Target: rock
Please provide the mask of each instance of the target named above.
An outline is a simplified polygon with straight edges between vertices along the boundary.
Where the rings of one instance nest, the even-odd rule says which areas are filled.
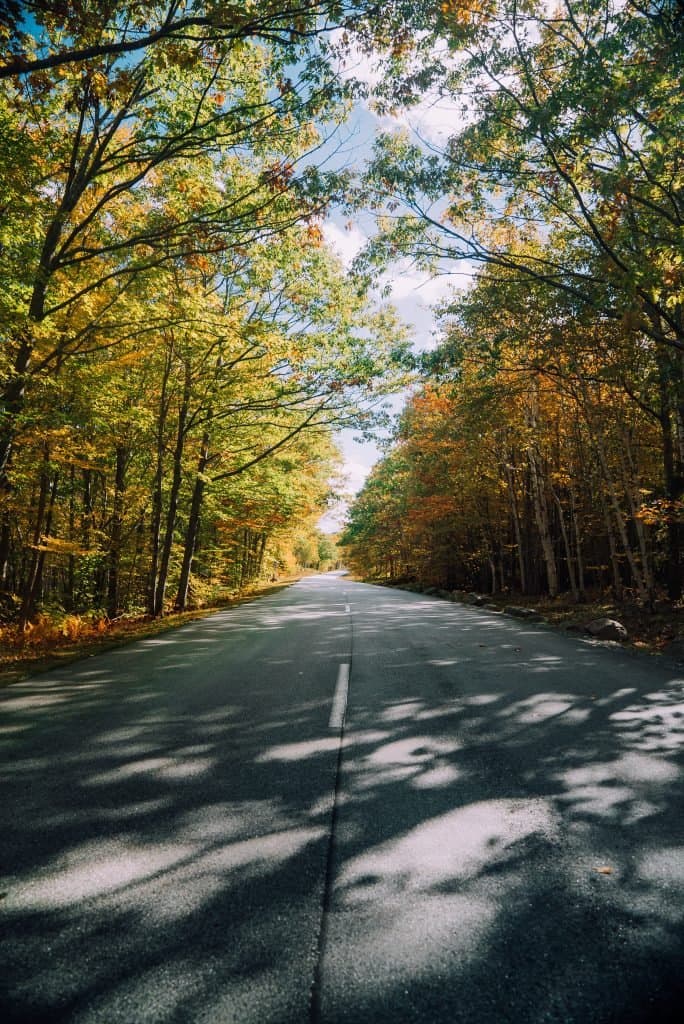
[[[593,620],[586,624],[585,628],[591,635],[600,640],[623,641],[628,639],[628,631],[619,621],[605,617]]]
[[[465,600],[466,596],[465,592],[461,590],[453,590],[450,595],[450,600],[454,602],[461,602]]]
[[[515,606],[504,606],[503,610],[505,614],[521,618],[526,618],[527,616],[528,609],[523,607]]]
[[[431,586],[427,586],[423,591],[424,594],[428,596],[437,596],[439,593],[438,588]]]
[[[486,598],[483,596],[472,592],[467,594],[465,598],[465,602],[471,605],[481,607],[486,603]]]
[[[503,609],[505,613],[512,616],[534,622],[544,621],[544,617],[536,609],[519,606],[507,606]]]
[[[499,613],[501,612],[501,610],[497,605],[491,604],[486,604],[485,603],[484,608],[489,611]]]

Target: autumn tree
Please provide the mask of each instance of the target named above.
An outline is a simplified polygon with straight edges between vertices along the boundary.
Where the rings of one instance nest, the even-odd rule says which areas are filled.
[[[522,287],[515,275],[488,271],[445,308],[445,343],[423,359],[427,380],[400,420],[395,446],[353,506],[346,535],[354,562],[372,572],[375,538],[385,530],[384,547],[390,552],[399,537],[411,544],[414,577],[423,584],[556,595],[566,590],[574,600],[608,585],[619,599],[631,593],[647,607],[654,599],[657,585],[670,579],[669,545],[658,512],[664,493],[664,469],[659,459],[658,348],[630,335],[612,321],[587,317],[585,306],[575,308],[542,287]],[[388,531],[384,502],[372,502],[373,483],[393,478],[402,504],[398,527]],[[397,575],[391,563],[380,574]],[[403,465],[401,477],[392,469]]]
[[[675,600],[681,594],[682,404],[682,204],[680,143],[682,116],[682,13],[680,4],[569,0],[556,6],[505,1],[498,4],[444,4],[434,32],[431,64],[416,67],[413,76],[385,80],[379,87],[378,104],[410,103],[432,87],[462,112],[445,147],[412,139],[403,131],[386,134],[378,142],[362,198],[382,211],[381,230],[361,261],[368,268],[406,254],[429,268],[451,267],[460,260],[493,269],[489,289],[500,332],[516,335],[538,377],[551,367],[566,399],[586,412],[584,428],[591,431],[615,565],[622,557],[628,561],[630,580],[645,601],[653,588],[643,524],[651,514],[666,537],[667,592]],[[637,485],[616,483],[616,471],[599,437],[620,418],[645,417],[647,437],[660,430],[661,468],[648,470],[652,514],[644,508]],[[546,521],[558,516],[558,528],[567,527],[567,502],[558,501],[534,445],[526,455],[534,486],[531,494],[552,590],[557,556]],[[570,443],[555,473],[572,477]],[[629,430],[622,430],[622,459],[633,458]],[[595,408],[608,399],[614,403],[614,418]],[[529,430],[535,432],[536,411],[528,408]],[[480,286],[472,293],[482,306],[484,294]]]
[[[311,157],[329,126],[343,116],[346,87],[313,40],[344,24],[347,31],[366,32],[362,6],[274,4],[259,12],[224,4],[220,16],[207,4],[120,4],[36,5],[4,5],[2,23],[10,46],[1,101],[4,191],[7,200],[0,211],[0,239],[3,245],[0,476],[4,512],[0,521],[0,558],[5,582],[24,593],[22,617],[28,620],[43,587],[45,561],[68,539],[68,582],[46,588],[75,603],[80,567],[90,564],[90,582],[79,588],[115,616],[147,579],[149,610],[160,613],[171,568],[179,571],[177,604],[185,606],[207,491],[227,493],[233,480],[277,453],[297,445],[304,431],[326,437],[333,425],[368,415],[361,408],[378,379],[377,339],[386,356],[398,337],[388,314],[370,315],[360,294],[323,252],[319,219],[343,182],[343,176],[319,173]],[[63,425],[52,425],[46,400],[66,394]],[[67,437],[74,446],[66,478],[53,469],[64,458]],[[51,430],[64,432],[51,444]]]

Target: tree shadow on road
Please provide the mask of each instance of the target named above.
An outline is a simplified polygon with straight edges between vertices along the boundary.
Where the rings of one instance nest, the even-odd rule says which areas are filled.
[[[5,748],[3,823],[5,1021],[304,1023],[310,1015],[309,988],[317,975],[316,1011],[327,1022],[610,1022],[629,1024],[673,1020],[681,998],[683,864],[681,754],[683,678],[646,666],[640,681],[625,681],[624,656],[567,641],[559,647],[542,632],[416,598],[377,606],[355,638],[350,711],[344,733],[331,892],[325,891],[339,737],[327,727],[331,695],[299,669],[295,651],[287,643],[288,624],[301,613],[283,598],[256,614],[219,616],[147,643],[141,672],[138,645],[11,688],[2,704]],[[258,639],[279,630],[277,653],[241,670],[252,673],[249,690],[238,690],[227,676],[224,700],[217,703],[212,673],[217,647],[249,628]],[[345,658],[345,620],[323,601],[310,609],[311,648],[337,663]],[[377,672],[376,686],[354,695],[354,681]],[[323,905],[327,908],[321,970],[317,934]]]

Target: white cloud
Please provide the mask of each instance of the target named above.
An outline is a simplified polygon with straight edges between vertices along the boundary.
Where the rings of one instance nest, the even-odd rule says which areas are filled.
[[[372,461],[365,464],[353,458],[346,457],[340,474],[345,492],[353,497],[360,491],[372,467]],[[350,502],[341,499],[337,504],[322,516],[317,525],[319,529],[326,533],[334,533],[339,531],[343,528]],[[370,445],[365,445],[363,453],[369,460],[375,461],[379,453]],[[362,450],[362,446],[357,444],[353,446]]]
[[[465,126],[472,117],[464,108],[463,98],[443,95],[438,87],[427,91],[417,104],[390,115],[380,115],[374,110],[372,102],[363,102],[363,106],[378,122],[384,130],[393,130],[402,127],[418,135],[428,143],[439,147],[444,145],[450,136]],[[382,82],[384,73],[382,53],[364,53],[357,46],[347,44],[339,60],[338,69],[342,78],[357,81],[367,86],[370,93]],[[463,55],[446,52],[444,43],[438,43],[432,52],[436,62],[454,70],[463,60]],[[333,34],[333,45],[341,45],[341,33]]]
[[[344,55],[340,57],[338,72],[343,79],[356,81],[366,84],[371,88],[379,84],[382,76],[381,67],[381,60],[379,55],[363,53],[358,46],[347,43],[344,47]],[[336,46],[341,44],[342,30],[337,30],[331,34],[331,42]]]
[[[448,274],[434,275],[412,268],[408,261],[399,261],[394,269],[382,275],[379,282],[383,287],[389,285],[391,289],[391,298],[395,301],[409,298],[422,302],[427,305],[435,304],[448,296],[455,283],[455,277]]]
[[[430,144],[437,147],[443,147],[451,136],[465,127],[470,119],[464,111],[462,102],[451,97],[442,96],[437,93],[428,92],[419,103],[392,116],[386,116],[379,118],[381,126],[388,129],[405,128]]]
[[[352,494],[358,493],[362,487],[372,467],[355,460],[347,459],[344,464],[343,475],[345,481],[345,485]]]
[[[326,221],[323,225],[323,234],[327,243],[339,256],[345,268],[349,268],[353,260],[367,242],[367,237],[354,225],[347,229],[340,227],[332,221]]]

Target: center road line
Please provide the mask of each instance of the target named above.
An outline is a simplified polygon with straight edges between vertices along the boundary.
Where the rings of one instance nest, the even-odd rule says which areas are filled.
[[[322,1024],[321,1009],[322,968],[324,950],[327,943],[327,930],[332,897],[334,864],[334,848],[336,839],[344,732],[344,724],[347,706],[350,677],[350,663],[341,663],[338,667],[337,679],[329,721],[329,729],[339,731],[339,740],[334,785],[332,792],[330,827],[326,860],[325,876],[321,904],[321,914],[317,945],[317,953],[310,993],[308,1024]]]
[[[329,729],[338,730],[342,728],[346,709],[349,684],[350,666],[347,662],[339,665],[338,673],[329,722]]]

